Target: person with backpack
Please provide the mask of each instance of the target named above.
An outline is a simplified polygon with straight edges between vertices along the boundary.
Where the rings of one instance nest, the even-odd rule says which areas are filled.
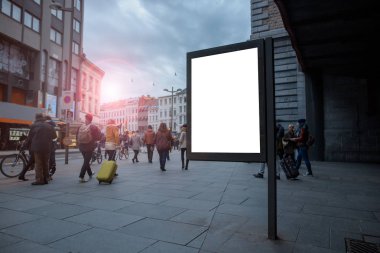
[[[166,171],[165,167],[166,161],[169,151],[171,147],[172,136],[171,133],[167,127],[166,123],[161,123],[158,130],[156,134],[155,144],[159,155],[160,164],[160,168],[162,171]]]
[[[91,179],[94,174],[95,173],[91,170],[90,163],[93,153],[96,147],[96,142],[101,139],[101,133],[98,127],[92,123],[93,115],[88,113],[85,117],[85,123],[79,127],[77,134],[77,142],[79,145],[79,149],[84,159],[82,167],[79,176],[79,182],[85,182],[84,177],[87,171],[87,173]]]
[[[156,133],[153,130],[151,125],[148,125],[148,129],[145,131],[143,140],[144,142],[145,145],[146,143],[148,159],[149,163],[152,163],[153,156],[154,144],[155,137]]]
[[[298,122],[298,127],[296,133],[297,138],[292,138],[289,140],[296,142],[298,152],[297,156],[296,165],[296,169],[299,170],[302,160],[303,159],[305,163],[307,168],[307,172],[306,175],[309,176],[313,176],[313,173],[311,168],[311,164],[309,160],[308,153],[308,148],[307,141],[308,143],[310,132],[309,134],[308,126],[305,119],[299,119]]]

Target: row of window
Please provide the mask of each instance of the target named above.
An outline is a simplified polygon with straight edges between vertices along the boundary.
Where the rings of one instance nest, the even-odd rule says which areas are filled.
[[[21,22],[22,11],[20,7],[9,0],[1,0],[1,12],[15,20]],[[26,11],[24,13],[24,25],[29,28],[36,32],[40,33],[40,19],[34,16],[30,13]],[[62,33],[52,28],[50,32],[50,40],[54,42],[59,45],[62,45]],[[55,16],[62,21],[63,17],[62,10],[51,9],[51,14]],[[79,55],[80,49],[80,45],[74,41],[72,44],[72,53]],[[81,25],[79,21],[73,18],[73,30],[80,33],[80,27]],[[74,7],[80,11],[80,0],[74,0]],[[40,5],[40,1],[34,0],[34,2]]]
[[[172,100],[171,98],[167,99],[167,98],[163,99],[160,99],[160,104],[162,107],[163,103],[165,105],[171,104]],[[186,102],[186,97],[179,97],[179,101],[180,105],[182,102],[182,98],[185,104]],[[177,97],[174,97],[173,100],[173,104],[176,104],[177,102]]]

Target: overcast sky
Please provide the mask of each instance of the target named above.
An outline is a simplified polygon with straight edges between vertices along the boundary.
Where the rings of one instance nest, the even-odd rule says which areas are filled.
[[[105,71],[105,76],[102,83],[102,94],[101,101],[106,102],[143,95],[160,96],[171,94],[163,91],[165,88],[170,90],[172,86],[176,89],[186,87],[186,52],[245,41],[250,38],[250,0],[107,0],[86,0],[84,12],[84,52],[88,59]]]

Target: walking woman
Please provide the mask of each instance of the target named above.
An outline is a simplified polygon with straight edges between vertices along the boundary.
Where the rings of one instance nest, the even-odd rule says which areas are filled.
[[[165,167],[166,161],[167,155],[168,157],[169,150],[171,146],[170,144],[172,140],[172,136],[165,123],[161,123],[158,130],[156,134],[156,147],[159,154],[160,164],[160,168],[162,171],[166,171]]]
[[[138,131],[132,133],[131,142],[132,149],[134,152],[134,156],[132,160],[133,163],[138,162],[139,162],[138,157],[139,152],[142,145],[142,143],[139,133],[138,135]]]
[[[187,124],[184,124],[181,129],[182,130],[179,139],[179,143],[181,151],[181,157],[182,165],[182,169],[188,170],[188,167],[189,159],[187,159],[187,151],[186,142],[187,128]],[[185,160],[184,158],[186,152],[186,165],[185,167],[184,160]]]

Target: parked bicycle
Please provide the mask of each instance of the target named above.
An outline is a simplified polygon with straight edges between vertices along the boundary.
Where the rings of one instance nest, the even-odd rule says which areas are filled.
[[[19,176],[19,175],[28,163],[29,161],[29,155],[26,154],[26,149],[25,149],[21,147],[17,149],[19,150],[19,152],[15,154],[11,154],[3,157],[0,163],[0,168],[1,172],[4,176],[12,178],[15,177]],[[30,170],[34,170],[34,166],[31,166]]]

